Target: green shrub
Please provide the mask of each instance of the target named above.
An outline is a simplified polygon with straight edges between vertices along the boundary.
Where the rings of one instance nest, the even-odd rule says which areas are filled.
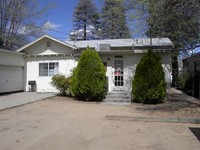
[[[142,58],[139,64],[137,65],[135,74],[134,79],[132,83],[132,91],[133,101],[148,104],[153,104],[162,102],[166,94],[165,74],[163,70],[160,57],[156,56],[151,50],[148,50],[148,54],[147,52]]]
[[[77,70],[75,67],[74,69],[71,76],[69,78],[68,76],[69,86],[68,92],[70,96],[75,96],[75,94],[76,93],[72,92],[76,90],[72,88],[74,88],[74,84],[76,77],[76,70]]]
[[[52,78],[51,85],[61,92],[62,95],[66,95],[66,91],[68,90],[69,86],[69,79],[64,76],[65,75],[61,75],[57,74],[59,75],[54,75]]]
[[[67,76],[68,87],[65,91],[65,95],[69,96],[73,96],[73,94],[70,88],[72,77],[73,76],[69,76],[68,78]]]
[[[76,69],[73,71],[73,75],[71,83],[72,83],[72,88],[71,86],[72,91],[75,96],[84,100],[100,100],[104,97],[105,93],[106,79],[106,73],[105,68],[101,60],[96,51],[92,51],[88,48],[85,50],[84,50],[79,60],[79,62]]]
[[[182,90],[192,90],[192,75],[188,72],[183,71],[183,72],[180,73],[177,79],[177,87]]]

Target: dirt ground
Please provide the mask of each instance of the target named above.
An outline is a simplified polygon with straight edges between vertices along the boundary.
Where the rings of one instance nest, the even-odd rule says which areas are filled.
[[[157,116],[168,116],[187,117],[196,117],[200,118],[200,100],[186,94],[176,89],[172,88],[171,89],[169,92],[169,95],[167,99],[163,102],[165,103],[154,105],[148,105],[136,103],[132,103],[132,105],[131,106],[133,111],[140,112],[143,114],[145,113],[145,114]]]
[[[108,120],[104,117],[107,115],[138,116],[146,116],[150,114],[137,110],[132,107],[116,106],[111,106],[101,105],[100,103],[76,101],[70,98],[62,97],[57,96],[41,101],[15,108],[0,111],[0,149],[3,150],[81,150],[173,150],[199,150],[200,144],[198,140],[190,130],[190,128],[200,129],[200,125],[196,124],[185,124],[140,122],[126,121]]]

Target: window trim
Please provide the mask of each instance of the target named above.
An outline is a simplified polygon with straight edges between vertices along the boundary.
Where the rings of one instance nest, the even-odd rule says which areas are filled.
[[[39,66],[38,64],[39,68],[39,77],[51,77],[57,74],[58,74],[59,70],[59,62],[39,62]],[[47,64],[47,75],[41,75],[40,70],[40,64]],[[57,66],[57,70],[56,73],[52,74],[53,73],[49,73],[51,72],[49,71],[53,69],[50,69],[50,64],[53,63],[54,64],[54,72],[56,67],[55,66]],[[44,69],[43,67],[42,69]],[[57,64],[58,65],[56,65],[56,64]]]

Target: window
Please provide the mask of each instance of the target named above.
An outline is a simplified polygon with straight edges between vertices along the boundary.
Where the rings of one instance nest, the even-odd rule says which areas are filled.
[[[39,63],[39,76],[48,76],[48,63]]]
[[[123,58],[123,56],[115,56],[115,58]]]
[[[121,60],[115,60],[114,63],[115,70],[114,75],[115,86],[123,86],[124,84],[124,77],[123,73],[124,75],[123,68],[123,60],[119,59]]]
[[[51,62],[47,63],[39,63],[39,76],[52,76],[58,74],[58,62]]]
[[[46,47],[50,47],[51,45],[50,46],[50,41],[47,41],[46,46]]]

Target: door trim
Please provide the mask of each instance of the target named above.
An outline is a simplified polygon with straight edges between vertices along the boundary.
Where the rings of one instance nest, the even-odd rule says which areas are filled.
[[[124,86],[124,60],[123,56],[121,57],[115,57],[113,61],[113,74],[112,72],[113,76],[112,77],[113,91],[124,91],[125,87]],[[118,64],[115,63],[118,61]]]

